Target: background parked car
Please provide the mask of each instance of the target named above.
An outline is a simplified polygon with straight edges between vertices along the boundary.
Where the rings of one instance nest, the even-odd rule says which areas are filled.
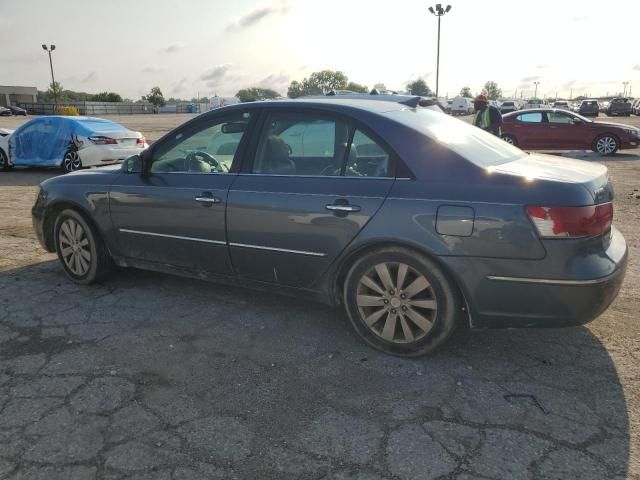
[[[11,110],[8,108],[4,107],[0,107],[0,116],[11,116],[12,114]]]
[[[615,98],[611,100],[611,101],[605,113],[609,116],[631,116],[631,104],[627,98]]]
[[[458,96],[453,99],[451,107],[451,111],[452,115],[468,115],[474,113],[474,107],[473,98]]]
[[[104,165],[117,162],[139,153],[148,146],[141,132],[133,132],[114,122],[98,118],[86,117],[42,116],[31,120],[22,125],[11,134],[5,137],[0,137],[0,168],[9,168],[16,166],[40,166],[59,167],[68,172],[84,167]]]
[[[519,104],[515,101],[510,100],[506,100],[501,103],[500,108],[499,108],[501,113],[509,113],[515,111],[519,109]]]
[[[17,106],[10,106],[7,108],[9,108],[13,115],[19,116],[27,116],[27,110]]]
[[[640,116],[640,98],[636,98],[632,104],[632,113]]]
[[[543,99],[533,98],[532,99],[528,99],[524,105],[523,109],[542,108],[548,107],[548,103]]]
[[[545,110],[539,109],[507,114],[503,117],[502,132],[503,140],[527,150],[566,150],[575,149],[584,150],[591,149],[603,155],[610,155],[621,149],[637,148],[640,144],[640,130],[627,125],[601,122],[595,122],[577,114],[562,110]]]
[[[583,100],[580,104],[577,113],[583,116],[592,116],[597,117],[599,116],[600,108],[597,100]]]
[[[571,107],[568,101],[555,101],[552,106],[553,108],[567,110],[567,111],[571,111]]]

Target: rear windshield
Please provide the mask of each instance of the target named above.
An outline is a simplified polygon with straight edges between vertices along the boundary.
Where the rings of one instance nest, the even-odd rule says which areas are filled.
[[[444,145],[478,166],[485,167],[500,165],[527,156],[522,150],[508,144],[499,138],[467,123],[444,114],[424,109],[403,109],[389,112],[389,116],[413,129],[418,131]]]
[[[583,100],[582,105],[593,106],[597,105],[597,102],[595,101],[584,101]]]
[[[515,104],[512,102],[503,102],[503,104],[501,105],[506,106],[512,106]]]

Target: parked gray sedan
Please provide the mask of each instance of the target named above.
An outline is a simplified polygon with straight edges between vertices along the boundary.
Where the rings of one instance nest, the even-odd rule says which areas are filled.
[[[114,266],[142,268],[303,296],[330,304],[343,305],[357,333],[370,345],[395,355],[420,355],[436,349],[463,323],[475,328],[502,327],[565,326],[583,324],[598,316],[614,300],[623,279],[628,254],[624,238],[613,226],[613,191],[604,165],[544,155],[530,155],[481,130],[433,110],[389,101],[335,98],[260,102],[225,107],[199,116],[164,136],[141,155],[126,159],[122,166],[79,172],[43,181],[33,212],[34,227],[45,249],[56,252],[64,271],[75,282],[85,284],[103,280]]]

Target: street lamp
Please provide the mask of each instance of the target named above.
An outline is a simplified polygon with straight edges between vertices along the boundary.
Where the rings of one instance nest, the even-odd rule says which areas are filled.
[[[540,82],[538,81],[534,81],[535,89],[534,98],[537,98],[537,89]]]
[[[57,105],[57,97],[55,81],[52,63],[52,58],[51,54],[56,48],[56,46],[52,44],[48,48],[46,44],[42,44],[42,46],[43,50],[47,51],[49,56],[50,65],[52,81],[52,88],[54,95],[54,103],[56,107]]]
[[[624,90],[622,96],[625,97],[626,95],[626,91],[627,85],[630,83],[627,81],[623,82],[622,81],[624,88]]]
[[[431,13],[438,17],[438,29],[437,52],[437,58],[436,81],[436,98],[438,97],[439,87],[439,65],[440,43],[440,20],[443,15],[447,13],[451,10],[451,5],[447,5],[444,9],[441,4],[435,4],[435,10],[433,6],[428,8]]]

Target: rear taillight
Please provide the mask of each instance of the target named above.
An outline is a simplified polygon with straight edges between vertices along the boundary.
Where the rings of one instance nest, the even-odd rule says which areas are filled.
[[[613,206],[611,202],[597,205],[574,207],[555,207],[527,206],[527,213],[536,227],[541,238],[572,238],[596,236],[605,232],[610,228],[613,218]]]
[[[89,139],[91,142],[97,145],[116,144],[117,144],[117,140],[114,139],[109,137],[103,136],[90,136]]]
[[[144,145],[146,142],[145,136],[144,138],[143,136],[138,138],[136,143],[139,145]]]

